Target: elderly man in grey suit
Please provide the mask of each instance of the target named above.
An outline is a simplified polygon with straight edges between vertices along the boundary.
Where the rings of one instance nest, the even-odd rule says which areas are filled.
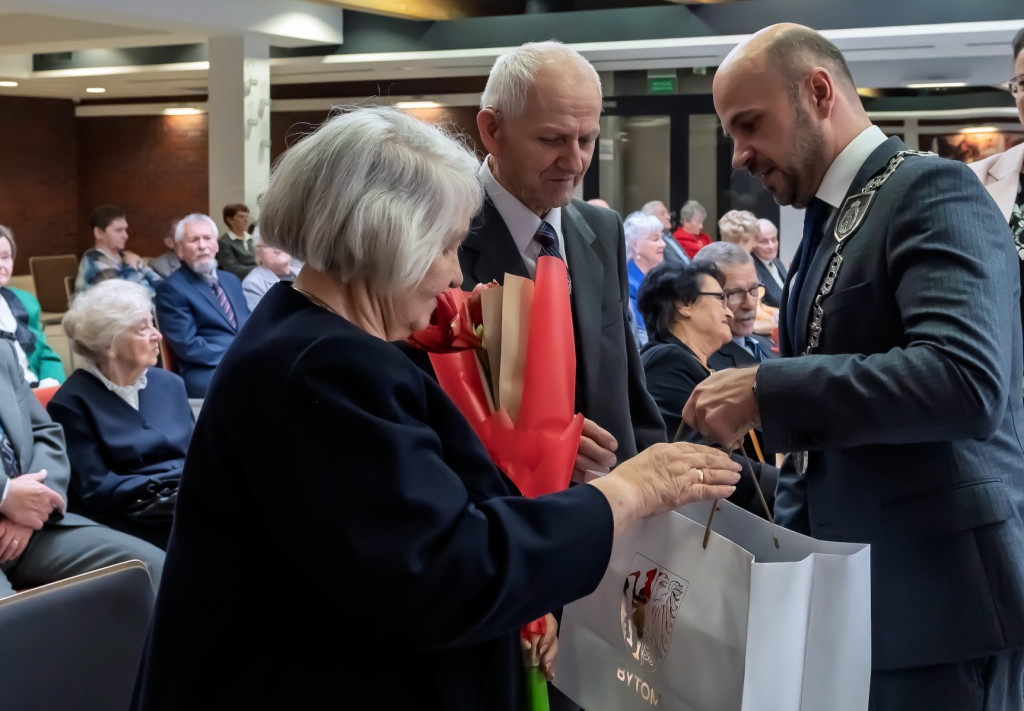
[[[505,272],[532,278],[538,257],[549,254],[567,260],[577,359],[576,407],[586,418],[576,469],[605,471],[650,445],[665,440],[665,430],[654,401],[645,388],[643,372],[628,324],[627,278],[622,220],[616,212],[587,204],[572,197],[590,163],[600,129],[602,98],[599,78],[591,65],[578,53],[557,42],[529,43],[497,58],[482,96],[477,122],[488,155],[479,172],[487,193],[484,208],[474,219],[459,256],[466,289],[493,280],[503,281]]]
[[[733,165],[759,177],[778,202],[806,208],[804,234],[783,295],[780,339],[784,357],[752,367],[719,371],[699,385],[684,408],[684,419],[717,441],[732,442],[759,420],[769,448],[791,452],[783,468],[775,510],[780,523],[822,539],[870,543],[872,562],[872,711],[1008,711],[1024,707],[1024,407],[1021,400],[1022,346],[1017,266],[1006,222],[973,174],[962,164],[912,152],[869,122],[842,54],[818,33],[797,25],[775,25],[751,36],[730,53],[716,74],[712,93],[724,130],[734,140]]]
[[[668,261],[689,264],[691,259],[672,236],[670,212],[663,202],[656,200],[645,203],[641,208],[641,212],[657,217],[662,225],[662,234],[665,245],[664,258]]]
[[[9,341],[0,341],[0,496],[0,597],[5,597],[20,589],[37,586],[127,560],[138,559],[148,564],[156,590],[163,567],[164,552],[149,543],[65,511],[70,470],[61,426],[51,420],[23,378],[14,350]]]

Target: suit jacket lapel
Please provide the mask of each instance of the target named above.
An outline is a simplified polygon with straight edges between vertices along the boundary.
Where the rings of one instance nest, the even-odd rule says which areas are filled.
[[[1024,155],[1024,144],[1004,153],[989,169],[989,181],[986,181],[986,187],[1002,212],[1004,220],[1008,221],[1015,202],[1020,180],[1022,155]]]
[[[486,199],[481,210],[472,220],[469,233],[462,246],[464,256],[462,262],[464,270],[476,283],[488,283],[493,280],[503,283],[505,274],[509,273],[529,279],[529,274],[513,238],[500,214],[488,198]]]
[[[17,403],[17,392],[6,378],[0,377],[0,422],[24,473],[26,460],[23,450],[25,443],[29,442],[31,450],[32,439],[31,424],[28,431],[25,430],[25,420]],[[0,347],[11,349],[11,360],[17,364],[13,344],[0,342]]]
[[[586,356],[588,352],[600,352],[602,291],[603,287],[603,267],[592,247],[596,235],[575,206],[571,203],[562,209],[562,233],[565,245],[568,270],[572,282],[571,303],[575,333],[577,361],[577,385],[576,400],[579,407],[581,403],[581,392],[600,392],[600,384],[592,381],[598,373]]]
[[[813,303],[817,295],[826,270],[832,259],[836,242],[833,232],[833,227],[842,207],[841,203],[825,225],[825,232],[819,247],[803,281],[797,305],[796,322],[799,328],[797,336],[798,354],[806,349],[808,328],[811,319]],[[873,151],[858,171],[845,197],[861,192],[869,179],[881,170],[895,153],[906,148],[900,139],[894,137],[888,139]],[[856,239],[858,235],[854,234],[849,238]]]

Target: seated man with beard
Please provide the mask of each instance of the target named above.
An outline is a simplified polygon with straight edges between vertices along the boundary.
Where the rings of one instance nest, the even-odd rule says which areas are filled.
[[[235,276],[217,268],[218,241],[216,224],[208,215],[192,214],[181,219],[175,231],[175,241],[182,266],[159,286],[155,300],[158,327],[171,351],[190,398],[204,398],[214,371],[229,346],[249,315],[240,280]]]

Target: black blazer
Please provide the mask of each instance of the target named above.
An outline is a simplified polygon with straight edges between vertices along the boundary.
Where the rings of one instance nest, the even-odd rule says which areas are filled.
[[[760,363],[749,352],[734,342],[730,341],[708,358],[708,365],[715,371],[729,368],[756,365]],[[769,339],[756,334],[751,334],[766,355],[766,359],[773,359],[778,357],[777,353],[772,350],[773,345]]]
[[[536,499],[523,498],[501,475],[467,422],[437,384],[394,347],[314,304],[286,284],[272,286],[225,356],[204,403],[186,461],[164,573],[133,708],[181,710],[200,697],[207,708],[516,710],[525,707],[519,627],[594,590],[610,559],[613,523],[608,502],[596,488],[583,485]],[[381,663],[351,663],[352,645],[341,640],[358,640],[365,654]],[[268,570],[276,581],[271,598],[253,592],[267,587]],[[313,645],[311,634],[330,643]]]
[[[780,306],[783,287],[787,278],[788,273],[786,268],[780,259],[776,258],[772,260],[776,267],[784,284],[782,285],[778,284],[762,261],[754,255],[752,255],[757,275],[760,282],[764,285],[766,290],[762,301],[769,306],[776,307]]]
[[[699,432],[682,422],[682,409],[696,386],[710,374],[687,345],[670,334],[667,338],[648,342],[639,352],[645,372],[647,385],[658,406],[671,440],[686,441],[715,446],[702,437]],[[767,501],[771,506],[778,477],[778,469],[771,464],[759,462],[752,442],[748,435],[744,440],[744,448]],[[741,454],[735,453],[732,458],[744,466],[744,472],[730,501],[764,517],[764,509],[746,470],[746,461]]]
[[[571,299],[577,362],[575,409],[613,434],[618,442],[617,458],[620,462],[653,444],[666,441],[666,433],[656,405],[645,387],[644,376],[628,321],[628,282],[622,221],[616,212],[575,200],[562,209],[562,228],[572,289]],[[486,200],[482,209],[473,219],[469,235],[463,244],[459,255],[463,276],[462,289],[470,290],[477,284],[503,280],[506,272],[524,277],[529,274],[513,239],[500,214],[490,201]]]
[[[967,660],[1024,646],[1024,413],[1021,395],[1022,353],[1018,261],[1006,220],[969,167],[956,161],[909,155],[878,192],[859,229],[845,238],[842,267],[823,306],[824,320],[818,355],[764,362],[757,374],[758,402],[766,441],[781,451],[809,450],[805,477],[784,464],[776,507],[780,523],[820,539],[871,543],[873,668],[902,669]],[[787,318],[779,319],[782,356],[804,352],[817,288],[826,274],[835,242],[833,224],[828,225],[798,298],[783,301],[795,310],[797,333],[787,333]],[[905,144],[891,137],[867,157],[847,195],[858,193]]]

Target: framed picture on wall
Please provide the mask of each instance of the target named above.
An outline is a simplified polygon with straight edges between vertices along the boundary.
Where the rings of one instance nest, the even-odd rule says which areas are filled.
[[[941,156],[969,163],[1004,151],[1024,141],[1024,131],[996,131],[971,131],[952,134],[927,134],[923,133],[919,135],[920,149],[934,152]]]

